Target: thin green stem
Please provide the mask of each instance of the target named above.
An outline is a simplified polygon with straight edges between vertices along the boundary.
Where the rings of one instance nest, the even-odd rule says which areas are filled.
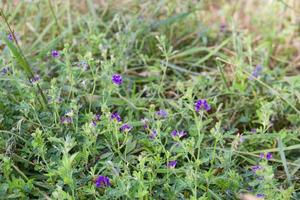
[[[51,11],[51,13],[53,17],[58,30],[59,33],[60,28],[57,17],[54,11],[53,6],[51,2],[51,0],[48,0],[49,7]]]
[[[18,50],[18,52],[20,55],[20,59],[22,59],[22,63],[27,66],[25,66],[27,70],[26,70],[28,77],[29,80],[34,77],[34,74],[31,69],[29,63],[24,55],[24,54],[18,43],[18,41],[16,37],[15,36],[14,32],[10,26],[8,22],[7,18],[4,13],[2,9],[0,9],[0,15],[1,17],[4,21],[8,28],[11,35],[12,35],[13,39],[14,40]],[[38,83],[36,85],[41,96],[44,102],[44,103],[43,107],[44,105],[47,107],[47,99]]]

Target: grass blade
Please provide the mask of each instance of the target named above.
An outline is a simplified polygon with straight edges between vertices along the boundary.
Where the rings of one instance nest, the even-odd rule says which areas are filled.
[[[34,75],[28,63],[22,55],[14,44],[6,38],[4,36],[3,39],[5,43],[8,47],[12,53],[19,63],[21,68],[22,68],[23,71],[25,71],[27,76],[29,77],[33,77]]]
[[[278,138],[278,145],[279,153],[281,158],[285,173],[286,173],[287,177],[288,184],[291,186],[292,185],[291,180],[291,176],[289,172],[289,170],[287,164],[286,158],[285,156],[283,144],[281,138]]]

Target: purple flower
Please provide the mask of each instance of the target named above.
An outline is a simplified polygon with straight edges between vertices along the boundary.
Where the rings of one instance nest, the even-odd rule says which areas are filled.
[[[256,197],[259,198],[264,198],[266,196],[263,194],[256,194]]]
[[[172,137],[176,137],[178,135],[178,131],[177,130],[173,130],[171,133],[171,134]]]
[[[259,78],[257,77],[261,74],[262,70],[262,66],[260,65],[256,65],[256,66],[251,75],[249,78],[249,80],[253,80],[255,78]]]
[[[91,125],[95,127],[96,126],[98,121],[100,121],[101,117],[101,115],[100,114],[96,114],[95,116],[94,114],[94,119],[92,120]]]
[[[252,166],[251,169],[254,173],[257,171],[262,169],[262,167],[258,165],[254,165],[256,166]]]
[[[181,132],[180,130],[178,134],[179,138],[181,138],[187,135],[187,133],[186,132],[182,130]]]
[[[226,24],[222,23],[220,26],[220,30],[221,32],[225,32],[226,30]]]
[[[262,160],[264,157],[264,153],[260,153],[260,156],[259,156]]]
[[[269,160],[273,158],[273,157],[272,153],[268,152],[266,155],[266,159]]]
[[[173,161],[169,161],[167,164],[167,167],[170,168],[175,168],[177,163],[177,161],[175,160],[171,160]]]
[[[14,39],[13,34],[10,33],[7,37],[9,41],[13,41]]]
[[[61,123],[64,124],[68,124],[72,123],[72,118],[69,116],[62,116],[60,120]]]
[[[148,123],[149,120],[146,118],[144,118],[141,120],[143,124],[143,128],[146,129],[148,129],[149,128]]]
[[[9,72],[9,68],[8,67],[4,67],[1,71],[1,75],[5,75]]]
[[[39,81],[40,80],[40,76],[38,75],[33,75],[35,76],[30,79],[30,83],[34,84],[35,83]]]
[[[102,187],[100,188],[111,186],[110,179],[108,177],[104,176],[98,176],[98,177],[95,182],[96,187],[99,187],[97,188]]]
[[[177,137],[181,138],[187,135],[187,134],[184,130],[178,131],[179,130],[174,130],[171,132],[171,136],[173,137]]]
[[[161,109],[160,110],[156,112],[156,115],[162,118],[165,118],[169,115],[168,114],[165,110]]]
[[[201,100],[197,100],[195,104],[195,108],[196,112],[198,112],[202,109],[207,110],[205,111],[209,111],[211,108],[212,107],[208,104],[207,100],[203,99],[199,99]]]
[[[267,154],[261,153],[260,152],[260,157],[261,159],[266,158],[266,160],[269,160],[273,158],[273,157],[272,153],[268,152]]]
[[[60,54],[57,50],[53,50],[52,49],[51,54],[53,58],[57,58],[61,55]]]
[[[121,75],[117,74],[114,74],[112,77],[112,82],[117,85],[121,85],[123,81]]]
[[[129,132],[132,128],[132,126],[127,124],[126,122],[125,124],[124,124],[120,127],[120,131],[125,132]]]
[[[121,121],[121,119],[120,115],[116,112],[115,112],[111,114],[111,120],[115,120],[119,122]]]
[[[155,139],[157,135],[157,131],[155,130],[151,130],[150,137],[149,135],[150,139]]]
[[[100,121],[101,117],[101,115],[100,114],[96,114],[94,117],[95,121]]]
[[[96,127],[97,124],[95,120],[93,120],[92,119],[91,126]]]

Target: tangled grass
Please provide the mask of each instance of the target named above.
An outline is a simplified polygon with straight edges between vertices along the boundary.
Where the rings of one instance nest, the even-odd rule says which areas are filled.
[[[238,1],[228,0],[203,1],[189,0],[107,0],[56,0],[34,0],[30,1],[1,1],[1,26],[0,86],[0,199],[222,199],[300,199],[299,185],[300,115],[300,40],[299,36],[300,4],[299,0],[242,0]]]

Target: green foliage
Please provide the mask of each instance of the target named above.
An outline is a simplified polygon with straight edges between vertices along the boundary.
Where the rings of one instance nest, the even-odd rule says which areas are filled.
[[[55,199],[60,200],[91,199],[237,199],[240,193],[264,194],[266,199],[299,199],[299,139],[300,89],[299,72],[294,66],[298,50],[295,24],[296,14],[282,2],[261,2],[241,0],[237,2],[225,1],[160,0],[156,1],[86,1],[21,1],[14,5],[14,1],[1,2],[9,24],[19,42],[8,40],[7,24],[1,23],[0,88],[0,199]],[[205,99],[212,108],[207,111],[203,108],[195,112],[195,101]],[[109,177],[110,184],[95,187],[99,176]],[[120,74],[124,80],[120,86],[112,83],[113,74]],[[173,130],[184,131],[188,134],[183,137],[170,135]],[[27,80],[37,73],[42,78],[34,84]],[[260,153],[272,152],[272,159],[260,158]],[[121,126],[125,124],[132,126],[132,130],[122,131]],[[110,117],[116,112],[122,118],[121,122]],[[256,65],[263,66],[259,74],[254,74]],[[57,50],[60,54],[57,58],[51,55],[51,50]],[[159,109],[168,112],[166,117],[158,115]],[[169,161],[177,161],[176,166],[168,166]],[[253,172],[252,167],[257,165],[262,168]],[[276,17],[281,12],[287,17]],[[41,103],[40,96],[44,99],[46,103]]]

